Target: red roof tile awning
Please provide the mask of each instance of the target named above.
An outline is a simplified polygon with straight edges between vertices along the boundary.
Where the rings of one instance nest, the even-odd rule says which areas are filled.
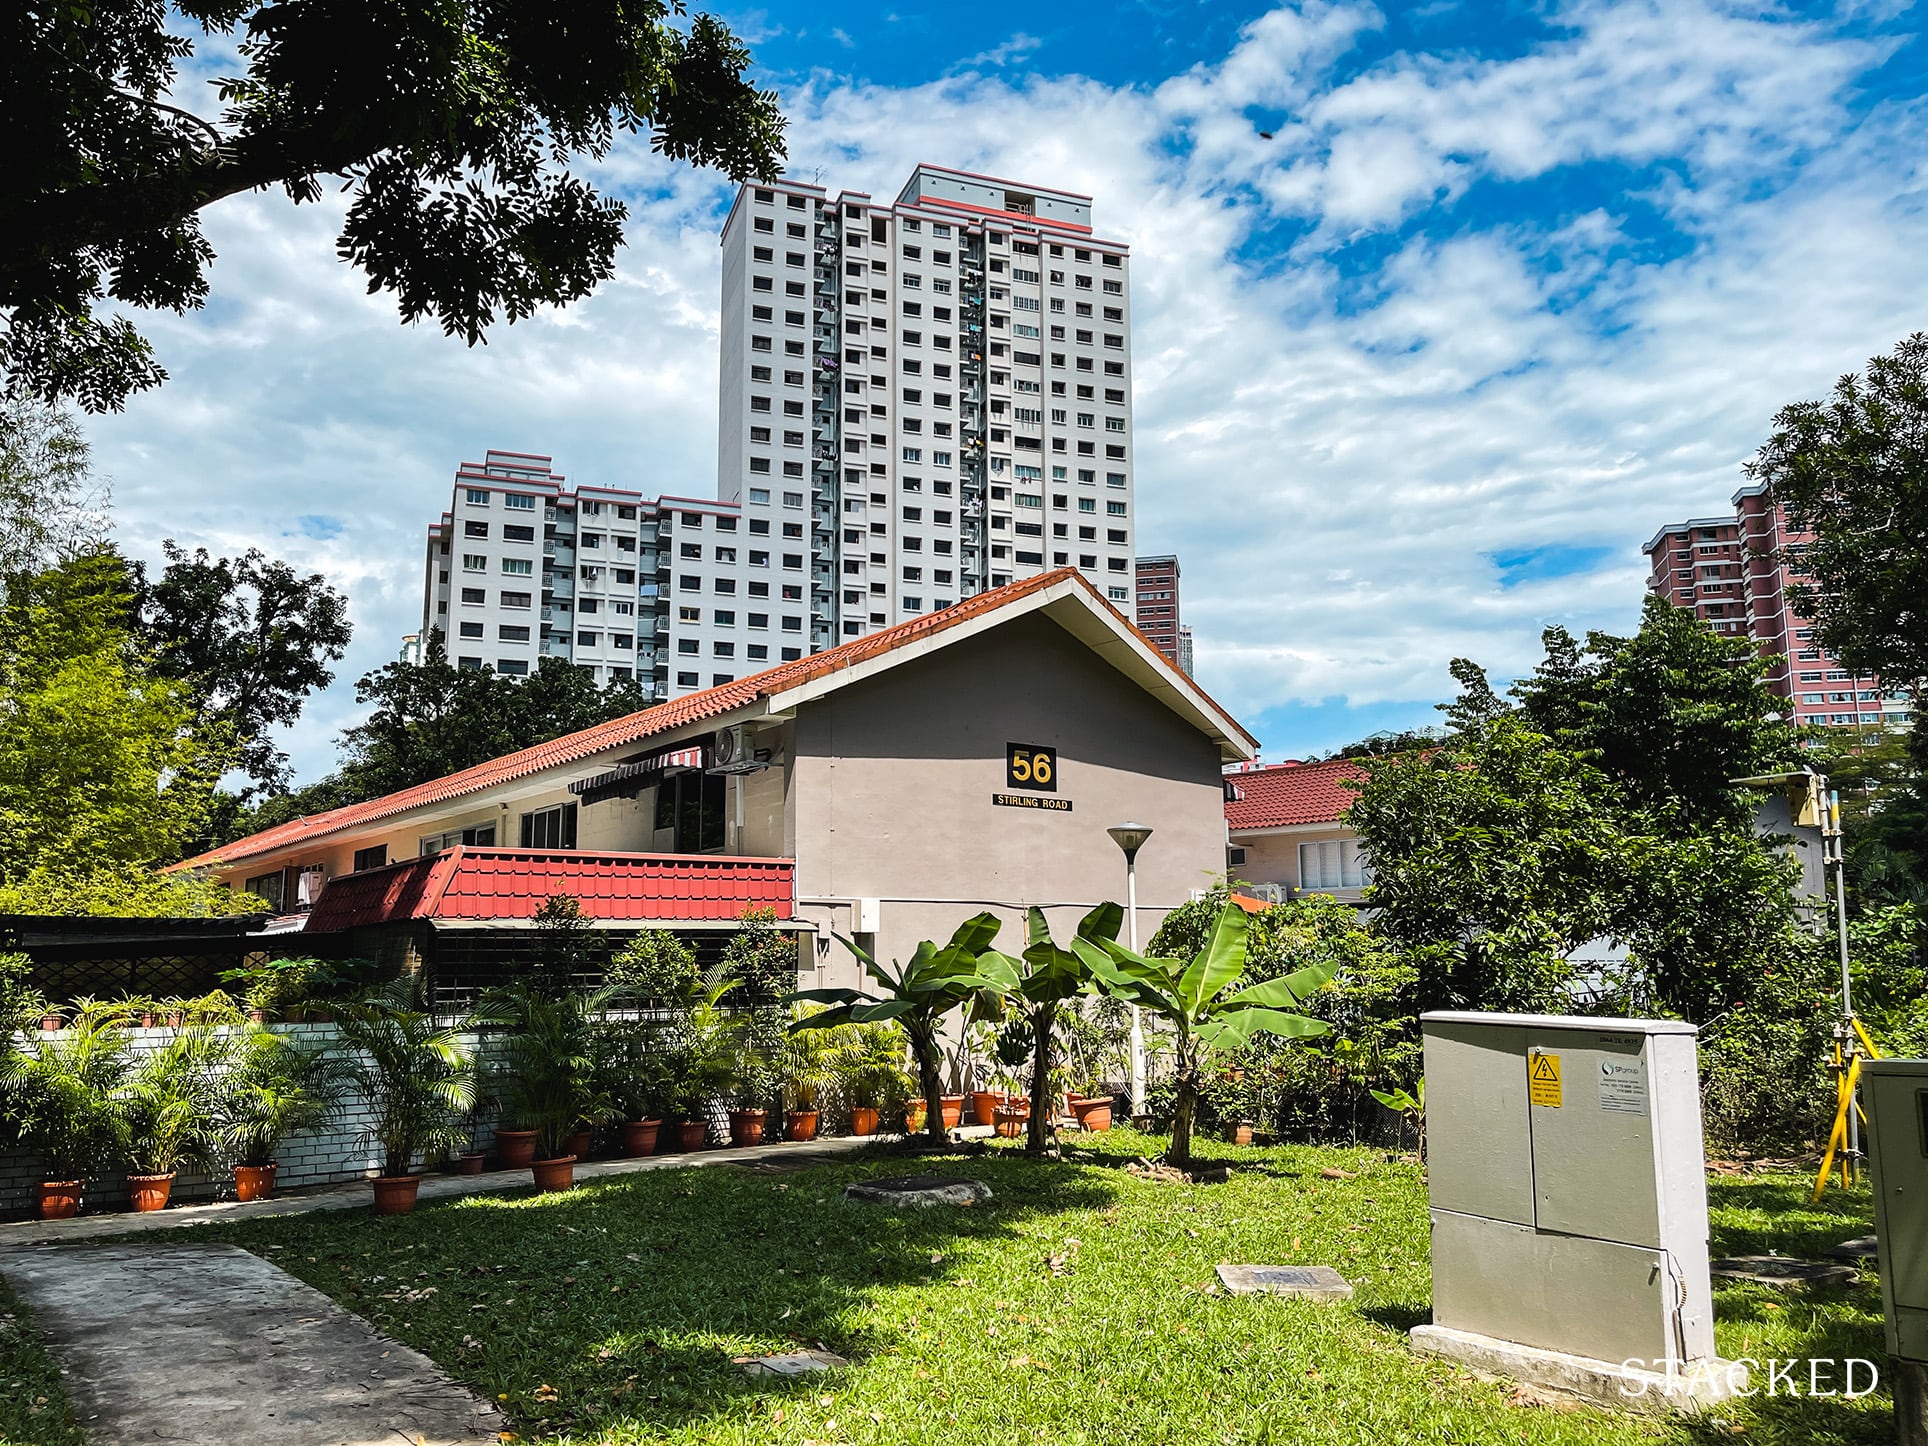
[[[325,932],[418,919],[512,924],[532,919],[550,897],[565,894],[577,900],[586,918],[612,922],[672,923],[733,921],[750,909],[772,908],[781,921],[794,915],[794,862],[788,859],[723,856],[494,849],[462,846],[435,855],[330,879],[307,917],[306,932]]]

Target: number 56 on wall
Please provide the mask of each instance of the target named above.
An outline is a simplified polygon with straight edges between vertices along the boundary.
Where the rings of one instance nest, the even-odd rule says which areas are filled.
[[[1007,787],[1034,791],[1055,792],[1057,788],[1057,756],[1055,748],[1007,742]]]

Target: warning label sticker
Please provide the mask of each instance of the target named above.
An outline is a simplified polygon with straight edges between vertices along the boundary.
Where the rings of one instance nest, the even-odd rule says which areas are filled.
[[[1536,1052],[1528,1057],[1529,1100],[1531,1105],[1555,1108],[1562,1107],[1562,1080],[1560,1055]]]
[[[1604,1059],[1600,1061],[1599,1107],[1606,1111],[1645,1115],[1648,1110],[1648,1090],[1643,1061],[1636,1057],[1628,1060]]]

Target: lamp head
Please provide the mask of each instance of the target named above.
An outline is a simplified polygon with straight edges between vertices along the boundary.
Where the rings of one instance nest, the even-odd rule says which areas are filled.
[[[1128,864],[1135,861],[1135,855],[1154,831],[1152,827],[1131,822],[1110,826],[1106,832],[1124,853]]]

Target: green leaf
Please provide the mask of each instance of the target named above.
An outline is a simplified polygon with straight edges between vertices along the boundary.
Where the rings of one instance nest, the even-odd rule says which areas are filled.
[[[1306,967],[1291,974],[1250,986],[1228,997],[1223,1003],[1228,1007],[1254,1005],[1270,1007],[1283,1007],[1302,1003],[1331,980],[1338,970],[1336,961]]]
[[[1228,984],[1242,973],[1245,967],[1250,916],[1242,907],[1228,902],[1222,911],[1205,946],[1192,961],[1179,982],[1178,995],[1194,1016]]]

